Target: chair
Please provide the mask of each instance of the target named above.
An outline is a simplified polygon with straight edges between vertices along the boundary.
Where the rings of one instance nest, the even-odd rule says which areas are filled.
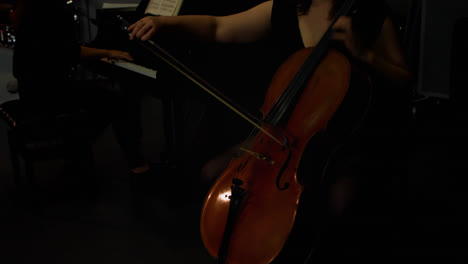
[[[7,125],[8,133],[8,140],[10,156],[13,169],[14,183],[16,187],[24,186],[24,182],[21,174],[20,157],[24,162],[24,174],[27,181],[27,185],[34,186],[36,182],[35,175],[34,162],[55,159],[60,159],[69,160],[71,157],[81,155],[79,159],[87,160],[92,162],[93,158],[92,151],[92,142],[91,131],[81,124],[86,124],[88,114],[84,111],[78,111],[71,113],[64,113],[53,116],[48,116],[38,113],[33,113],[26,111],[20,100],[15,99],[4,103],[0,106],[0,116]]]

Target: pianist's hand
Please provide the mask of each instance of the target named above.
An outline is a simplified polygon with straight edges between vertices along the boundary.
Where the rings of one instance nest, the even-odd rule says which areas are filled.
[[[108,50],[106,58],[116,60],[125,59],[131,61],[133,60],[132,56],[127,52],[122,51],[118,50]]]
[[[135,38],[140,39],[143,41],[145,41],[151,38],[156,32],[159,28],[160,26],[157,20],[158,20],[159,16],[146,16],[130,26],[129,25],[128,31],[130,34],[130,40],[133,40]]]
[[[112,60],[121,60],[119,59],[133,60],[132,56],[127,52],[122,51],[118,50],[104,49],[89,47],[83,45],[81,46],[80,59],[83,60],[92,60],[106,58]]]

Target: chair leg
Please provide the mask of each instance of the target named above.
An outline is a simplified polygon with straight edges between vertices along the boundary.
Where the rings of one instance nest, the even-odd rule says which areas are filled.
[[[88,178],[89,181],[93,182],[97,180],[95,175],[94,172],[94,157],[93,152],[92,145],[85,144],[83,148],[80,152],[81,154],[79,158],[82,167],[81,168],[83,172],[84,173],[85,173]]]
[[[93,148],[91,144],[90,143],[87,147],[87,151],[85,157],[86,161],[87,159],[87,164],[90,171],[94,174],[95,170],[95,164]]]
[[[25,174],[27,181],[27,183],[31,188],[35,186],[35,183],[34,166],[33,162],[29,157],[25,156],[24,158],[25,168]]]
[[[17,148],[15,141],[14,135],[10,132],[9,131],[8,140],[9,148],[10,152],[10,156],[13,172],[13,182],[16,188],[21,187],[19,186],[23,183],[22,182],[20,178],[20,166]]]

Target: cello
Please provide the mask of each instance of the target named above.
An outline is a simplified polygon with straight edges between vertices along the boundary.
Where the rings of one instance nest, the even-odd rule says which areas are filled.
[[[348,13],[354,5],[355,0],[347,0],[336,16],[324,36],[315,48],[306,48],[298,51],[288,58],[278,69],[272,80],[261,109],[263,117],[260,121],[235,106],[214,89],[206,84],[187,69],[177,63],[167,54],[155,54],[177,70],[255,126],[250,136],[239,150],[241,155],[233,159],[211,188],[205,199],[201,213],[200,224],[201,237],[207,250],[219,263],[240,264],[271,263],[281,251],[285,244],[294,225],[298,207],[304,187],[298,179],[297,172],[305,149],[315,136],[326,130],[330,122],[342,105],[345,97],[349,97],[351,83],[368,84],[366,77],[353,66],[344,54],[329,47],[332,28],[338,18]],[[154,47],[158,47],[152,41],[148,41]],[[357,120],[363,119],[361,114]]]
[[[305,48],[294,53],[279,67],[273,78],[260,111],[263,115],[262,126],[268,133],[256,129],[240,148],[241,155],[232,159],[228,166],[215,182],[206,196],[201,213],[200,228],[203,242],[211,256],[216,257],[218,264],[270,264],[282,250],[288,239],[295,223],[297,211],[305,187],[298,178],[297,172],[306,147],[314,147],[309,144],[312,139],[327,129],[330,121],[342,106],[345,97],[351,97],[348,88],[352,85],[363,89],[366,95],[364,104],[370,100],[370,84],[367,76],[352,64],[344,54],[329,48],[332,27],[340,16],[350,13],[355,1],[347,1],[335,17],[331,25],[321,40],[315,48]],[[353,119],[350,134],[364,117],[367,109],[365,105]]]

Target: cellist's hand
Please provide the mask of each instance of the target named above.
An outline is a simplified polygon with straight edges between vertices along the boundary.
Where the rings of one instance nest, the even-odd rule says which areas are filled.
[[[351,17],[343,16],[338,19],[333,27],[334,31],[332,38],[339,41],[342,41],[345,46],[349,51],[351,55],[361,60],[370,64],[373,58],[373,54],[372,50],[363,48],[360,40],[352,29],[352,21]]]
[[[130,34],[130,40],[132,40],[136,38],[145,41],[149,39],[156,34],[156,33],[160,27],[160,24],[158,20],[161,18],[158,16],[146,16],[130,26],[128,30]]]

